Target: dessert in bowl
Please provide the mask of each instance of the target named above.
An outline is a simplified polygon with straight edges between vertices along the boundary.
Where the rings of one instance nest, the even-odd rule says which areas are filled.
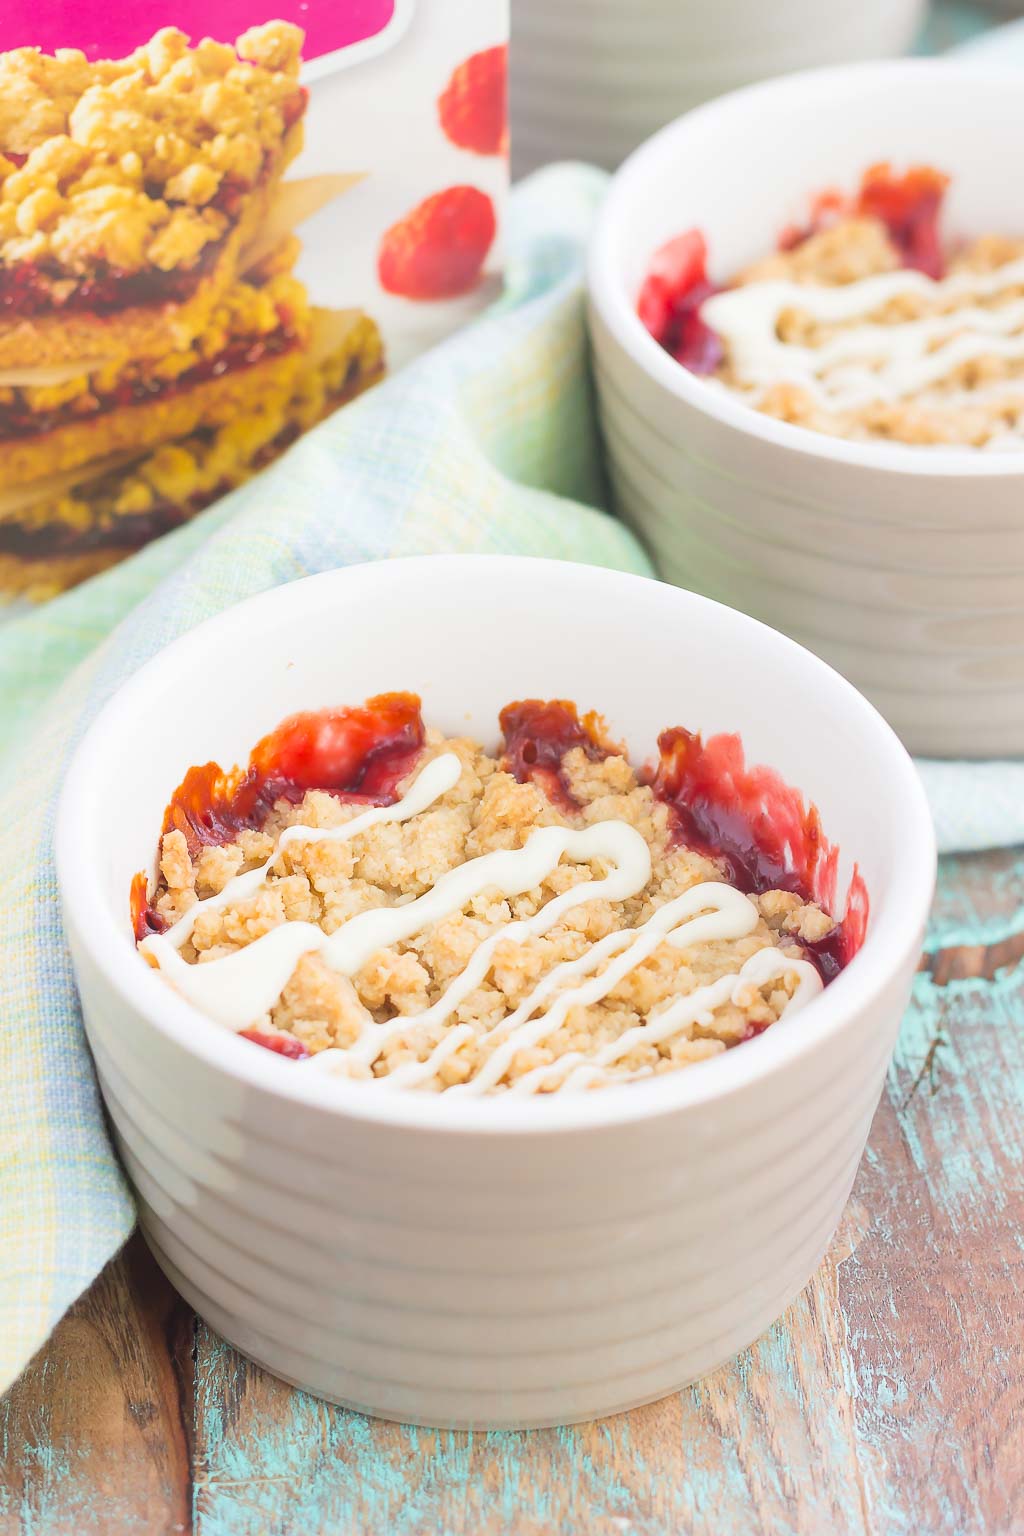
[[[439,557],[347,569],[276,590],[219,616],[169,647],[117,693],[83,743],[64,788],[58,835],[58,873],[89,1038],[148,1238],[166,1272],[216,1329],[279,1374],[325,1396],[383,1415],[437,1424],[540,1424],[590,1417],[673,1391],[753,1340],[807,1281],[834,1230],[859,1160],[916,963],[934,876],[934,847],[924,795],[905,752],[872,708],[818,660],[743,616],[666,585],[586,567],[505,558]],[[222,975],[278,935],[289,950],[269,991],[239,1000],[253,976],[188,997],[189,979]],[[523,700],[599,701],[604,720]]]
[[[994,170],[1007,123],[1020,108],[1015,73],[926,60],[810,72],[739,92],[692,113],[657,135],[621,169],[601,216],[589,266],[590,310],[602,418],[618,505],[652,548],[662,575],[745,609],[815,649],[865,691],[917,752],[975,757],[1024,751],[1024,609],[1019,600],[1024,544],[1018,506],[1024,477],[1022,239]]]

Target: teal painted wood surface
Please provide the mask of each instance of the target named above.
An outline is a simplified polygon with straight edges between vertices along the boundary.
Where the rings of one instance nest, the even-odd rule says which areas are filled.
[[[1024,1526],[1024,850],[943,861],[929,944],[855,1189],[835,1242],[811,1284],[779,1322],[739,1359],[682,1395],[614,1419],[560,1431],[494,1434],[438,1433],[373,1422],[295,1392],[244,1360],[192,1317],[136,1240],[64,1322],[49,1347],[0,1408],[0,1531],[5,1536],[115,1536],[123,1532],[192,1533],[196,1536],[330,1536],[367,1531],[389,1536],[729,1536],[837,1533],[877,1536],[1015,1536]]]

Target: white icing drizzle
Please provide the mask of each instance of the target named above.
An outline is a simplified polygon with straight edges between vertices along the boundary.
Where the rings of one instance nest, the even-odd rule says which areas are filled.
[[[272,871],[282,848],[293,842],[345,841],[382,822],[407,820],[425,810],[457,783],[461,769],[457,755],[448,752],[426,764],[406,793],[392,806],[370,808],[338,828],[289,827],[281,833],[274,854],[262,865],[227,882],[221,893],[193,905],[166,934],[150,936],[139,947],[190,1002],[228,1028],[242,1030],[268,1012],[281,994],[301,956],[314,950],[342,975],[354,976],[376,951],[423,932],[491,888],[508,898],[537,888],[565,856],[584,863],[598,859],[610,867],[606,876],[581,882],[545,903],[532,918],[507,922],[478,944],[468,963],[430,1008],[377,1023],[368,1017],[353,1044],[321,1051],[304,1065],[309,1072],[366,1076],[391,1038],[416,1034],[449,1021],[463,999],[486,979],[498,946],[543,935],[574,907],[598,898],[618,903],[643,891],[651,875],[650,851],[644,838],[625,822],[608,820],[579,831],[561,827],[539,827],[519,850],[498,850],[455,867],[419,898],[357,914],[330,936],[314,923],[285,922],[230,956],[190,965],[179,955],[202,911],[225,907],[255,892]],[[520,1050],[543,1043],[562,1026],[571,1009],[599,1002],[664,941],[682,949],[696,944],[743,938],[756,928],[759,913],[750,899],[726,883],[702,882],[661,907],[638,928],[616,931],[590,946],[581,957],[552,967],[514,1011],[478,1039],[489,1053],[474,1078],[447,1091],[479,1095],[499,1085]],[[572,1052],[519,1078],[512,1091],[523,1095],[554,1086],[571,1092],[610,1078],[609,1069],[639,1043],[658,1044],[696,1023],[708,1022],[715,1008],[742,998],[744,990],[795,974],[799,983],[788,1008],[802,1006],[822,985],[813,966],[768,947],[748,959],[741,969],[660,1008],[646,1022],[588,1056]],[[425,1058],[402,1063],[382,1078],[368,1078],[379,1088],[410,1088],[433,1079],[447,1060],[477,1035],[472,1025],[461,1022],[447,1029]],[[616,1081],[650,1073],[618,1071]]]
[[[795,974],[798,985],[784,1011],[788,1014],[799,1010],[823,989],[821,979],[813,964],[768,946],[751,956],[737,973],[724,976],[655,1011],[643,1025],[632,1028],[588,1057],[579,1052],[567,1053],[552,1064],[543,1065],[517,1079],[510,1092],[525,1095],[554,1084],[564,1091],[573,1091],[613,1079],[606,1069],[641,1044],[659,1044],[694,1024],[710,1025],[714,1009],[730,1003],[742,1003],[749,986],[758,987]],[[620,1073],[613,1080],[623,1080]],[[674,934],[669,941],[677,942]]]
[[[234,877],[217,896],[190,909],[168,934],[148,937],[140,946],[190,1002],[230,1029],[241,1030],[272,1008],[302,955],[317,951],[337,972],[352,977],[376,951],[410,937],[456,912],[485,890],[495,888],[506,898],[530,891],[548,877],[565,854],[583,863],[598,858],[614,866],[608,876],[566,891],[526,925],[509,924],[479,949],[473,960],[440,1003],[461,987],[464,995],[484,974],[497,941],[544,931],[571,906],[601,896],[620,902],[644,888],[650,878],[650,850],[640,834],[624,822],[609,820],[580,831],[559,827],[538,828],[520,850],[500,850],[469,861],[444,874],[428,892],[411,902],[359,913],[329,936],[317,924],[285,922],[233,954],[205,963],[189,964],[179,954],[201,906],[228,904],[253,890],[268,873],[276,855],[257,871]],[[456,782],[459,764],[453,753],[428,763],[407,794],[391,807],[374,808],[337,829],[294,828],[295,838],[310,841],[354,834],[381,820],[403,820],[423,810]]]
[[[486,1040],[501,1040],[472,1080],[448,1091],[476,1095],[498,1084],[520,1050],[541,1043],[560,1028],[573,1007],[590,1005],[604,999],[617,983],[646,959],[664,939],[680,949],[690,944],[743,937],[755,928],[759,916],[751,900],[734,888],[719,882],[702,882],[657,910],[647,922],[634,930],[607,936],[621,942],[612,948],[604,939],[578,960],[561,964],[544,977],[519,1007],[496,1025]],[[531,1017],[565,980],[593,968],[594,957],[604,959],[610,952],[614,956],[601,974],[579,986],[558,993],[550,1007],[536,1018]]]
[[[937,282],[911,269],[882,274],[846,284],[825,286],[780,280],[754,282],[717,294],[703,303],[701,316],[722,338],[741,387],[759,389],[784,381],[802,387],[825,408],[850,411],[877,402],[892,402],[927,392],[963,364],[985,356],[1024,360],[1024,299],[1018,297],[991,309],[973,304],[901,323],[879,324],[863,319],[903,295],[920,295],[937,305],[995,297],[1024,281],[1024,258],[985,273],[958,273]],[[822,323],[853,322],[817,347],[783,342],[778,335],[779,318],[790,308],[806,313]]]

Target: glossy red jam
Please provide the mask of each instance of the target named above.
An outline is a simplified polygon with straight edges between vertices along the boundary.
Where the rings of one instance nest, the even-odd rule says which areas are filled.
[[[526,700],[506,706],[498,717],[504,739],[503,765],[519,782],[534,781],[559,808],[570,813],[579,809],[562,770],[563,757],[573,748],[582,748],[591,760],[602,760],[614,749],[604,743],[604,726],[600,716],[592,712],[580,719],[575,704],[564,700]]]
[[[949,177],[928,166],[913,166],[902,175],[895,174],[888,163],[879,163],[864,173],[855,209],[860,216],[877,218],[885,224],[892,242],[900,252],[904,266],[915,269],[936,280],[943,276],[944,260],[938,225]]]
[[[851,197],[834,188],[824,190],[813,198],[809,222],[803,226],[788,226],[781,234],[778,242],[780,250],[790,250],[844,218],[856,217],[877,219],[885,225],[889,238],[900,254],[904,266],[921,271],[933,279],[941,278],[945,269],[938,225],[949,177],[931,167],[914,165],[901,175],[894,172],[889,162],[882,162],[869,167],[863,176],[857,194]]]
[[[695,229],[675,237],[660,248],[652,259],[638,299],[638,315],[654,339],[682,365],[692,372],[701,375],[712,374],[722,360],[723,350],[719,337],[700,318],[700,305],[719,290],[707,279],[707,250],[703,234]]]
[[[166,919],[148,903],[148,880],[144,871],[139,871],[133,877],[130,890],[130,908],[133,932],[138,943],[151,935],[164,933],[168,926]]]
[[[659,761],[645,775],[656,796],[669,805],[678,843],[722,862],[728,881],[749,895],[776,889],[787,890],[832,912],[836,909],[839,852],[823,834],[818,811],[772,769],[747,765],[738,735],[718,735],[704,743],[699,735],[675,727],[659,737]],[[500,718],[506,737],[504,764],[519,780],[534,779],[563,811],[577,809],[560,766],[567,750],[582,745],[590,757],[599,758],[616,749],[605,744],[598,717],[587,715],[581,723],[574,705],[565,701],[532,701],[507,706]],[[820,942],[805,945],[828,983],[859,949],[866,930],[868,900],[863,878],[856,869],[847,894],[845,918]]]
[[[399,781],[410,772],[423,747],[424,729],[417,696],[397,693],[370,698],[364,706],[300,713],[288,718],[255,746],[246,769],[223,770],[214,762],[189,770],[165,811],[162,835],[177,828],[183,832],[193,857],[204,846],[232,842],[241,830],[260,828],[278,799],[298,803],[307,791],[316,789],[370,804],[393,804]]]
[[[425,734],[417,695],[395,692],[369,699],[364,706],[299,713],[285,720],[254,747],[246,769],[223,770],[214,762],[190,768],[166,808],[160,837],[175,829],[184,832],[190,856],[195,858],[204,846],[233,842],[242,830],[261,828],[277,800],[299,803],[307,790],[321,789],[347,800],[379,805],[394,803],[398,783],[412,770],[423,746]],[[148,901],[146,875],[141,872],[134,877],[131,890],[132,925],[137,938],[164,931],[166,923]]]
[[[78,279],[71,277],[61,269],[30,263],[0,269],[0,317],[19,318],[55,312],[86,311],[103,316],[134,307],[186,302],[194,293],[201,280],[215,265],[224,241],[208,243],[192,267],[164,272],[154,268],[132,273],[101,263],[91,277]]]
[[[720,734],[703,743],[701,736],[676,727],[659,736],[659,760],[648,777],[655,794],[670,806],[679,843],[725,862],[728,881],[750,895],[776,889],[790,891],[830,912],[836,908],[839,852],[824,835],[816,806],[810,805],[771,768],[747,765],[739,736]],[[825,980],[830,980],[860,947],[865,934],[868,904],[863,880],[856,868],[847,896],[845,917],[832,933],[812,948]]]
[[[304,1060],[309,1058],[310,1053],[299,1040],[291,1036],[263,1030],[255,1026],[239,1031],[240,1036],[266,1049],[292,1060]]]

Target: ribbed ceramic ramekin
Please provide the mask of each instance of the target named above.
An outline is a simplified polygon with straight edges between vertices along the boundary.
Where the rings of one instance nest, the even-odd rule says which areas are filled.
[[[632,0],[629,5],[609,4],[607,0],[515,0],[510,66],[512,164],[516,176],[556,159],[578,158],[613,168],[646,137],[690,107],[752,81],[797,69],[900,54],[909,46],[925,9],[921,0],[785,0],[785,4],[767,4],[762,0]]]
[[[506,558],[441,557],[357,567],[309,579],[257,597],[187,634],[141,670],[109,703],[82,744],[64,786],[56,844],[62,899],[90,1043],[149,1242],[172,1281],[218,1331],[276,1373],[316,1393],[379,1415],[438,1425],[515,1426],[582,1420],[660,1396],[701,1375],[757,1337],[806,1284],[835,1228],[865,1142],[917,957],[935,872],[932,832],[919,781],[901,746],[874,710],[818,659],[745,617],[667,585],[588,567]],[[600,709],[643,758],[666,723],[742,731],[751,760],[768,762],[817,801],[830,837],[862,867],[872,916],[862,952],[810,1008],[717,1060],[657,1080],[545,1100],[459,1100],[318,1078],[211,1023],[178,997],[134,950],[127,907],[131,874],[152,864],[164,804],[192,762],[235,762],[283,715],[403,687],[420,691],[429,721],[495,742],[497,709],[517,696],[563,696]]]
[[[811,72],[751,88],[696,110],[657,135],[622,167],[601,213],[589,270],[590,317],[602,421],[619,508],[650,546],[663,576],[747,611],[813,648],[867,694],[915,752],[974,757],[1024,753],[1024,454],[847,442],[772,420],[684,370],[646,333],[635,312],[637,293],[650,255],[669,235],[696,225],[707,234],[712,276],[720,280],[771,247],[779,228],[802,213],[809,193],[829,184],[852,185],[874,160],[933,164],[952,174],[948,213],[950,238],[994,231],[1023,235],[1024,222],[1006,197],[1006,186],[1024,174],[1024,100],[1020,72],[979,64],[915,61]]]

